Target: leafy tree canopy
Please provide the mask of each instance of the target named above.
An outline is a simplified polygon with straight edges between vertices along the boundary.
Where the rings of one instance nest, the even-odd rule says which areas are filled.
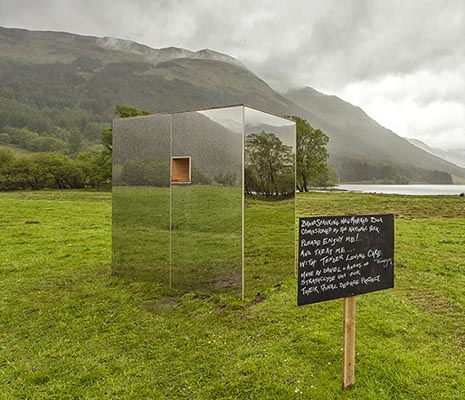
[[[289,118],[296,122],[296,149],[297,171],[297,187],[299,191],[307,192],[311,186],[324,186],[332,183],[331,176],[334,180],[334,173],[331,172],[327,162],[328,156],[327,145],[329,141],[329,137],[324,132],[319,129],[314,129],[307,120],[296,116],[290,116]]]
[[[147,115],[151,114],[150,111],[143,109],[138,109],[134,107],[123,105],[116,105],[115,110],[115,114],[117,114],[120,118],[124,118],[138,116]]]
[[[125,118],[137,116],[149,115],[150,111],[143,109],[138,109],[134,107],[123,105],[116,105],[115,110],[115,114],[121,118]],[[105,127],[102,131],[102,143],[107,151],[111,154],[112,150],[112,127]]]

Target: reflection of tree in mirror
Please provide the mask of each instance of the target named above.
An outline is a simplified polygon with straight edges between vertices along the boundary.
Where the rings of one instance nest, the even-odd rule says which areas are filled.
[[[282,198],[294,195],[295,190],[294,183],[294,158],[292,147],[284,144],[275,134],[262,131],[261,133],[253,133],[248,136],[245,143],[245,152],[246,156],[245,169],[245,193],[248,195],[259,195],[267,198],[274,197]]]
[[[113,182],[116,184],[124,183],[130,186],[144,186],[165,187],[169,186],[169,181],[170,167],[169,160],[130,160],[123,165],[121,175],[121,182]]]
[[[198,168],[194,166],[192,166],[192,172],[191,181],[193,185],[208,185],[212,184],[212,179]]]
[[[237,174],[233,173],[221,173],[214,176],[214,181],[218,184],[222,185],[223,186],[234,187],[239,185],[240,183],[238,179]]]

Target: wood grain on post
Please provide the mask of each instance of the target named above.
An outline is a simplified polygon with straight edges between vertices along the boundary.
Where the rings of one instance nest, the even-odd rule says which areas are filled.
[[[356,315],[356,296],[344,298],[344,319],[343,326],[344,334],[343,357],[343,390],[351,388],[355,385],[355,341],[356,329],[355,325]]]

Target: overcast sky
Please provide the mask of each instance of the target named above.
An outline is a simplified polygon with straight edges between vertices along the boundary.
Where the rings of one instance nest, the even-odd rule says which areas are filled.
[[[110,36],[133,40],[157,48],[173,46],[196,50],[207,48],[226,53],[237,58],[280,92],[293,87],[310,86],[327,94],[334,94],[362,108],[377,121],[402,136],[420,138],[434,147],[465,147],[465,0],[324,0],[253,0],[99,0],[0,0],[0,26],[45,30],[57,30],[96,36]]]

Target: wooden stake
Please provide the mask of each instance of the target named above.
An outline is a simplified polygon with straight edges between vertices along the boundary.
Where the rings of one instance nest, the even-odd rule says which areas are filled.
[[[344,334],[343,357],[343,390],[352,388],[355,384],[355,343],[356,329],[355,325],[356,315],[356,296],[344,298],[344,319],[343,326]]]

